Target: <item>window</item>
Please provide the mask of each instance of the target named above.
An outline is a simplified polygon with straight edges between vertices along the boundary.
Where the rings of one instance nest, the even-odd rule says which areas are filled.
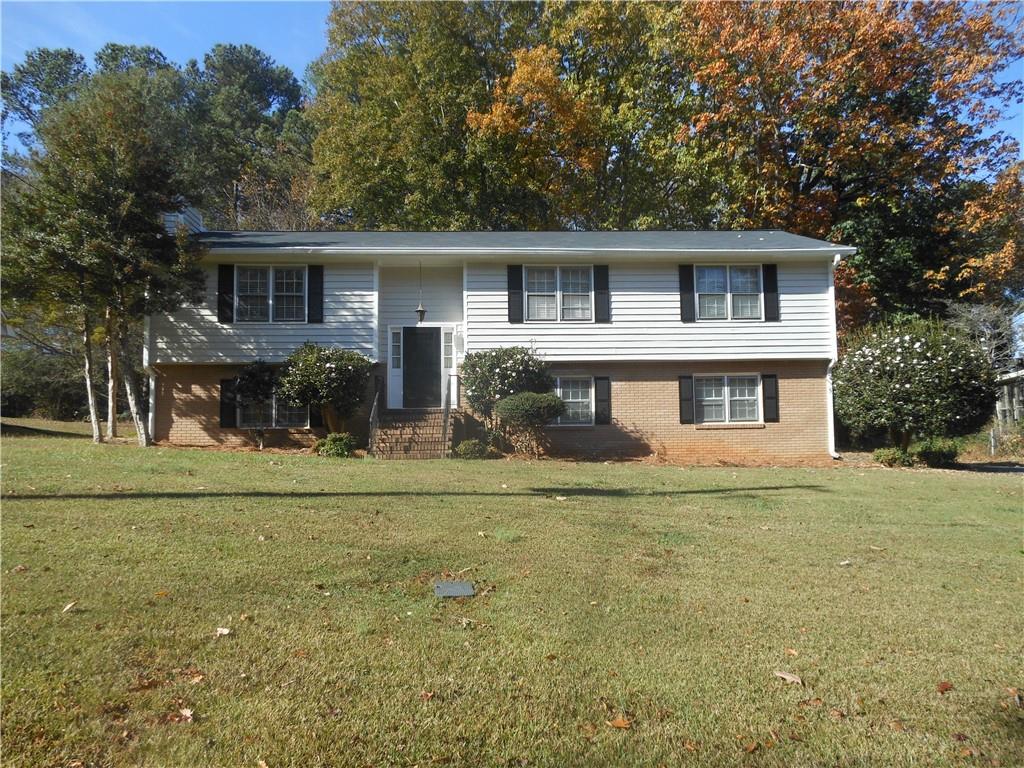
[[[555,422],[560,425],[593,425],[593,390],[591,378],[561,378],[556,379],[556,390],[559,396],[566,404],[566,413]]]
[[[591,321],[593,316],[593,271],[591,266],[579,267],[525,267],[526,321],[560,321]]]
[[[276,267],[238,266],[236,270],[236,307],[235,318],[237,322],[295,322],[306,322],[306,267]]]
[[[304,428],[308,426],[309,418],[309,411],[308,406],[279,402],[276,397],[269,401],[260,404],[240,402],[238,406],[238,414],[237,423],[240,428]]]
[[[755,375],[741,376],[711,376],[694,378],[695,417],[696,423],[755,422],[759,420],[759,377]]]
[[[391,365],[392,369],[397,370],[401,369],[402,365],[402,331],[391,331]]]
[[[445,330],[443,333],[443,369],[450,370],[454,368],[454,332],[451,330]]]
[[[696,285],[698,318],[704,320],[732,319],[743,320],[761,320],[761,266],[696,266]]]

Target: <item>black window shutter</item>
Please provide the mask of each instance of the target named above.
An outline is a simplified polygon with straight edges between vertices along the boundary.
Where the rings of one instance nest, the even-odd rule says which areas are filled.
[[[523,267],[520,265],[510,265],[507,267],[508,303],[508,319],[509,323],[523,323]]]
[[[232,323],[234,312],[234,265],[226,264],[220,264],[218,269],[217,312],[218,323]]]
[[[606,265],[594,265],[594,272],[595,306],[595,321],[598,323],[611,323],[610,306],[609,279],[609,267]]]
[[[237,427],[237,412],[236,408],[237,402],[235,379],[225,379],[220,381],[220,428],[233,428]]]
[[[779,422],[778,378],[776,374],[765,374],[761,376],[764,406],[764,422]]]
[[[595,387],[595,424],[611,424],[611,389],[609,377],[595,377],[594,381]]]
[[[324,288],[324,267],[320,265],[309,265],[307,269],[308,275],[307,298],[307,323],[324,323],[324,298],[323,294]]]
[[[324,426],[322,411],[319,405],[309,405],[309,424],[310,428],[319,428]]]
[[[764,294],[765,320],[768,322],[776,322],[780,321],[779,301],[777,271],[777,265],[773,264],[762,264]]]
[[[694,404],[693,381],[693,376],[679,376],[679,402],[680,424],[693,424],[695,421]]]
[[[679,265],[680,315],[681,321],[685,323],[696,322],[695,301],[694,274],[694,269],[693,265]]]

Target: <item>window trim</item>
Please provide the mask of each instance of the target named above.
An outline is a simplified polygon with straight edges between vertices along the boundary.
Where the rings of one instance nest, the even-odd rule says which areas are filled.
[[[763,389],[761,373],[751,372],[726,373],[711,373],[693,374],[693,396],[694,426],[700,427],[706,425],[716,426],[727,425],[764,425]],[[748,419],[738,420],[732,418],[731,407],[731,395],[730,380],[738,378],[754,378],[756,382],[756,391],[755,400],[757,407],[757,418],[752,420]],[[725,417],[722,421],[707,421],[700,418],[700,405],[701,401],[697,394],[699,380],[712,378],[724,378],[723,395],[723,402]]]
[[[700,322],[718,323],[723,322],[739,322],[744,323],[765,322],[764,265],[744,263],[718,264],[700,263],[694,265],[693,296],[695,321]],[[725,317],[710,318],[701,316],[700,307],[700,297],[703,293],[698,290],[699,284],[699,269],[713,267],[726,267],[726,289],[725,293],[726,313]],[[732,268],[750,268],[756,268],[758,279],[758,293],[759,315],[755,318],[737,318],[733,316]],[[717,293],[704,292],[704,295],[721,295]],[[739,292],[739,295],[754,295],[747,292]]]
[[[596,323],[596,302],[593,264],[545,264],[523,264],[523,281],[522,285],[523,317],[524,323],[568,323],[577,324]],[[530,294],[528,287],[528,272],[532,269],[554,269],[556,274],[555,296],[557,317],[553,320],[539,319],[530,319],[528,299]],[[589,294],[590,301],[589,308],[589,319],[566,319],[562,317],[563,312],[562,269],[583,269],[589,269],[589,281],[590,285]],[[534,292],[535,295],[551,295],[546,292]]]
[[[563,379],[589,380],[589,392],[590,418],[589,422],[579,422],[563,423],[560,417],[548,425],[549,427],[568,428],[583,428],[595,426],[595,415],[596,406],[594,376],[567,374],[555,376],[555,393],[561,399],[561,383]]]
[[[233,313],[234,323],[248,325],[271,324],[308,324],[309,306],[309,282],[308,265],[264,264],[243,263],[234,265]],[[240,296],[239,287],[239,272],[240,268],[253,269],[268,269],[268,320],[240,320],[238,308]],[[274,320],[275,275],[276,269],[301,269],[303,276],[303,290],[302,299],[303,315],[301,320]]]
[[[284,426],[277,425],[278,417],[278,400],[276,394],[271,399],[271,424],[264,426],[254,425],[243,423],[242,414],[243,404],[241,398],[236,398],[236,424],[238,429],[290,430],[293,429],[310,429],[310,408],[308,404],[305,406],[306,420],[304,425]]]

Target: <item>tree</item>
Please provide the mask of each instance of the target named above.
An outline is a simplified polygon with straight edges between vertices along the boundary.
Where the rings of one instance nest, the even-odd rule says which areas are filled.
[[[555,383],[542,359],[525,347],[506,347],[469,353],[465,356],[460,371],[467,402],[476,412],[488,419],[492,417],[495,405],[501,399],[523,392],[544,393],[552,391]]]
[[[264,449],[265,429],[273,425],[273,401],[277,384],[275,369],[260,359],[243,367],[234,380],[235,393],[240,403],[245,407],[254,408],[261,416],[250,429],[257,441],[259,450]]]
[[[340,432],[341,423],[352,416],[365,399],[372,363],[365,355],[351,350],[323,347],[307,342],[292,353],[286,361],[279,375],[277,387],[278,396],[289,402],[321,408],[330,433]]]
[[[180,100],[184,98],[178,78],[131,71],[96,75],[70,100],[47,109],[37,133],[43,150],[32,154],[29,176],[20,192],[5,197],[5,293],[23,302],[62,305],[79,316],[94,441],[100,438],[93,390],[93,333],[101,323],[113,349],[124,355],[141,319],[154,312],[172,311],[184,303],[198,300],[204,283],[197,252],[183,231],[173,238],[164,230],[163,213],[181,209],[188,186],[181,149],[189,134]],[[141,444],[149,444],[134,367],[123,368],[126,392]]]
[[[1009,370],[1021,351],[1021,334],[1018,322],[1024,319],[1024,303],[1005,302],[998,304],[983,304],[951,303],[947,309],[950,325],[970,338],[983,350],[993,370],[998,371]]]
[[[851,336],[848,348],[835,367],[833,375],[836,414],[857,435],[873,429],[885,429],[896,446],[906,451],[913,437],[938,437],[970,434],[983,426],[993,413],[995,404],[995,376],[984,351],[966,335],[935,321],[905,320],[867,327]]]
[[[0,91],[3,101],[2,117],[5,130],[12,120],[19,121],[23,124],[23,130],[18,133],[18,138],[27,149],[35,144],[35,131],[45,110],[67,100],[88,79],[88,69],[84,58],[70,48],[56,49],[40,48],[27,52],[24,62],[14,66],[10,72],[3,72],[0,76]]]

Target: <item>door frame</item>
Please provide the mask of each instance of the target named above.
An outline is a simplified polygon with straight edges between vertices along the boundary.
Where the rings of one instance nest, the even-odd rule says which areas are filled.
[[[442,403],[439,407],[443,407],[446,379],[451,389],[451,407],[457,407],[457,389],[453,380],[457,364],[456,336],[458,323],[449,322],[423,322],[425,323],[388,324],[385,350],[387,363],[386,392],[386,402],[388,410],[405,410],[403,384],[403,374],[405,363],[405,347],[403,338],[401,352],[401,368],[393,368],[393,333],[398,332],[402,337],[405,328],[440,328],[440,377]],[[444,368],[444,345],[446,332],[452,332],[452,368],[448,369]]]

